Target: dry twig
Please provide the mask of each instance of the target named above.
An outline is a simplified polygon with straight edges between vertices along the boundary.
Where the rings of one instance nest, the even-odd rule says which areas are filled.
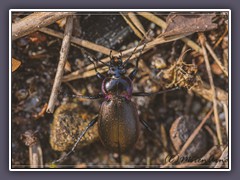
[[[223,164],[226,166],[228,165],[226,164],[225,164],[225,161],[226,162],[228,162],[228,147],[226,147],[218,161],[218,162],[215,166],[214,168],[220,168],[224,165]],[[229,167],[226,167],[227,168]]]
[[[19,38],[29,34],[38,30],[43,27],[47,26],[55,22],[60,19],[73,14],[73,12],[35,12],[24,18],[18,21],[12,25],[12,40],[15,40]]]
[[[228,72],[226,68],[225,70],[225,68],[215,53],[211,47],[206,41],[205,44],[205,45],[211,55],[217,64],[226,76],[228,77]]]
[[[226,26],[226,28],[224,32],[217,42],[215,44],[213,48],[214,49],[222,42],[223,38],[227,35],[228,31],[228,26]]]
[[[53,113],[55,104],[57,97],[58,91],[60,87],[61,84],[64,71],[65,63],[66,63],[70,45],[70,41],[72,33],[73,25],[73,17],[71,16],[70,15],[67,19],[64,36],[60,53],[59,63],[58,66],[54,82],[50,98],[48,103],[47,112]]]
[[[221,130],[220,121],[219,121],[217,105],[216,96],[215,88],[210,65],[207,54],[205,47],[206,41],[206,39],[203,33],[200,33],[200,36],[199,36],[201,44],[202,44],[202,48],[205,62],[206,67],[209,79],[212,93],[213,106],[214,110],[214,116],[216,127],[218,140],[221,147],[222,143],[223,145]]]
[[[228,135],[228,108],[227,104],[223,103],[223,106],[225,117],[226,131],[227,137]]]

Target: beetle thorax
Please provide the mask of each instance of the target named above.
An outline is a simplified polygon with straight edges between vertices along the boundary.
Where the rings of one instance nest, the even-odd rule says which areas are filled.
[[[102,91],[105,95],[106,99],[111,99],[113,96],[118,97],[123,97],[129,100],[131,100],[130,99],[132,95],[132,84],[131,80],[127,77],[121,76],[120,78],[116,78],[112,77],[105,78],[102,84]]]

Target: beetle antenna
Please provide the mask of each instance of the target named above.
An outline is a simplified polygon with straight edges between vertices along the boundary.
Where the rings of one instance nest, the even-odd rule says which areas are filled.
[[[97,60],[94,56],[93,58],[92,55],[91,55],[86,51],[82,48],[80,46],[80,50],[81,50],[83,55],[86,56],[87,56],[87,58],[94,66],[95,71],[98,72],[97,69],[95,62],[97,62]]]
[[[110,67],[108,66],[111,66],[109,64],[104,62],[100,60],[97,60],[106,66]]]
[[[136,68],[138,68],[138,64],[143,51],[146,45],[146,43],[144,43],[143,47],[140,51],[140,53],[138,57],[137,56],[136,64]]]
[[[124,67],[127,63],[128,64],[129,61],[133,55],[136,51],[138,47],[139,47],[141,43],[145,41],[147,39],[149,39],[148,36],[151,30],[150,30],[145,34],[145,38],[141,40],[132,52],[131,54],[124,63]],[[143,48],[142,48],[139,56],[141,56],[142,52],[146,45],[146,43],[144,43]]]
[[[137,45],[134,50],[133,50],[131,54],[124,63],[124,67],[127,63],[128,65],[128,62],[131,58],[135,52],[136,50],[139,46],[140,45]]]

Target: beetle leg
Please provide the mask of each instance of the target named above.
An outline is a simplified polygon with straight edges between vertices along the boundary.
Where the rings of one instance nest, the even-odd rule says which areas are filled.
[[[150,93],[146,92],[134,92],[133,91],[132,96],[148,96],[161,94],[169,92],[176,90],[180,89],[178,88],[180,87],[176,87],[174,88],[165,90],[157,92],[148,92]]]
[[[85,134],[89,129],[91,127],[96,123],[98,119],[98,115],[96,115],[93,119],[88,125],[85,129],[80,135],[72,148],[69,152],[62,157],[57,160],[53,161],[52,164],[58,163],[59,162],[63,160],[73,152],[77,145],[83,137]]]
[[[134,68],[134,69],[129,75],[129,77],[132,81],[134,79],[137,73],[138,69],[139,68]]]
[[[147,122],[140,118],[140,121],[149,132],[153,132],[153,131],[150,126],[149,126]]]
[[[87,59],[94,65],[94,69],[96,73],[97,77],[103,80],[105,77],[104,75],[97,71],[97,68],[95,62],[99,61],[94,57],[90,56],[89,53],[82,48],[80,48],[85,57],[87,56]]]
[[[94,69],[98,78],[103,80],[104,78],[105,80],[105,76],[99,72],[98,71],[95,63],[93,62],[97,61],[95,58],[95,60],[89,55],[87,55],[88,60],[94,65]]]
[[[97,95],[73,95],[73,97],[77,97],[87,99],[99,99],[104,98],[104,95],[103,94],[99,94]]]

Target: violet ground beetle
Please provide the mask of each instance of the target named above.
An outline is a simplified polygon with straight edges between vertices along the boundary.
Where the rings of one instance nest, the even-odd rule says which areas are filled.
[[[145,43],[142,49],[141,48],[140,54],[137,58],[135,67],[131,73],[126,77],[126,67],[132,55],[134,54],[137,47],[135,49],[125,62],[122,61],[122,56],[117,57],[113,57],[110,51],[110,62],[106,63],[91,57],[92,56],[87,56],[89,61],[94,64],[94,68],[96,72],[97,77],[102,80],[102,92],[95,96],[76,96],[79,97],[89,99],[98,99],[103,98],[104,100],[100,108],[99,114],[95,116],[85,129],[80,135],[72,148],[69,152],[59,159],[52,162],[55,163],[60,162],[73,152],[77,145],[88,130],[92,126],[98,121],[98,130],[100,139],[104,146],[112,151],[117,152],[120,154],[125,152],[132,148],[135,144],[139,136],[139,121],[151,132],[151,129],[144,120],[139,119],[137,111],[135,104],[131,100],[131,96],[147,96],[165,93],[171,91],[178,89],[178,87],[162,91],[150,93],[144,92],[133,92],[132,82],[136,75],[138,71],[138,66],[141,54],[146,44]],[[107,77],[97,71],[95,61],[98,61],[105,65],[109,67],[108,73]]]

